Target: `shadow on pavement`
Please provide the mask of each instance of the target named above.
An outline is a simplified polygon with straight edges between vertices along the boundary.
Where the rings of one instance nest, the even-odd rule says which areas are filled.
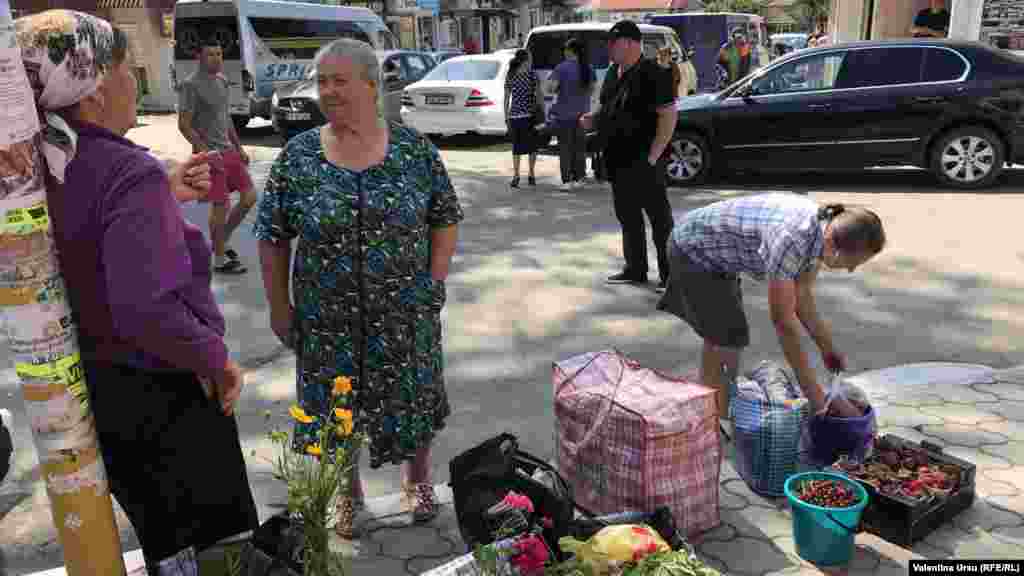
[[[446,378],[452,413],[436,440],[433,461],[434,482],[446,482],[450,458],[503,430],[518,434],[522,448],[546,459],[553,455],[552,362],[590,351],[617,348],[642,364],[673,374],[695,374],[702,341],[680,320],[654,310],[659,297],[651,287],[608,286],[603,279],[621,268],[621,237],[607,185],[560,193],[549,187],[509,189],[507,171],[481,160],[480,166],[449,168],[465,212],[444,311]],[[1021,355],[1024,337],[1024,276],[1020,254],[996,237],[1015,226],[1022,204],[1013,196],[1024,182],[1023,172],[1014,169],[998,189],[979,193],[930,193],[935,186],[927,174],[895,170],[847,176],[740,176],[695,190],[672,189],[669,198],[676,215],[730,196],[780,189],[811,194],[818,200],[855,202],[879,211],[886,224],[889,248],[856,274],[824,273],[817,289],[817,307],[832,326],[836,345],[845,351],[854,372],[906,363],[943,360],[977,363],[1002,368]],[[283,499],[284,492],[263,460],[275,454],[266,436],[269,425],[283,425],[288,404],[294,401],[293,359],[286,357],[264,368],[262,382],[250,382],[237,412],[254,490],[262,503]],[[259,271],[254,265],[246,278],[228,281],[218,295],[231,332],[266,329],[266,305],[259,290],[254,297],[242,284],[260,284]],[[766,285],[744,282],[752,345],[744,353],[744,364],[783,358],[769,317]],[[371,471],[364,466],[363,477],[369,497],[395,492],[400,477],[393,466]],[[277,137],[269,128],[245,131],[246,143]],[[805,336],[803,344],[815,366],[821,366],[815,346]],[[986,226],[972,226],[972,237],[962,237],[963,223],[983,218]],[[655,252],[648,233],[650,272],[656,278]],[[441,144],[461,151],[463,143]],[[927,202],[914,195],[918,192],[930,194]]]
[[[484,152],[507,151],[511,152],[511,140],[506,136],[491,136],[475,134],[464,134],[445,137],[431,137],[431,141],[441,150],[459,150]]]
[[[914,168],[880,168],[863,171],[840,172],[798,173],[764,172],[760,173],[749,172],[722,176],[695,188],[699,190],[733,188],[744,190],[773,190],[803,192],[841,192],[886,193],[898,189],[920,194],[1024,194],[1024,167],[1017,166],[1006,170],[993,187],[975,191],[939,187],[936,180],[929,172]]]

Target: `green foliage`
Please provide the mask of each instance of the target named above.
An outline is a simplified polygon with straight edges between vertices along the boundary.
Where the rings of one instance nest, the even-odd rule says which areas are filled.
[[[341,555],[330,550],[331,528],[329,524],[338,495],[350,493],[351,470],[356,464],[359,447],[364,437],[352,432],[351,413],[346,410],[347,418],[337,416],[346,404],[347,392],[334,394],[330,411],[326,415],[308,416],[297,407],[292,408],[293,418],[313,419],[322,418],[326,420],[319,426],[317,444],[307,449],[307,453],[295,452],[292,436],[284,430],[271,430],[267,436],[279,449],[276,459],[272,461],[274,477],[287,485],[287,509],[290,515],[300,521],[303,528],[304,549],[303,554],[304,576],[346,576],[345,560]]]
[[[796,0],[793,4],[788,7],[788,11],[789,15],[801,23],[804,28],[809,31],[813,31],[816,27],[817,23],[828,20],[831,4],[829,0]]]
[[[767,0],[706,0],[704,3],[704,11],[709,12],[732,12],[763,15],[768,2]]]

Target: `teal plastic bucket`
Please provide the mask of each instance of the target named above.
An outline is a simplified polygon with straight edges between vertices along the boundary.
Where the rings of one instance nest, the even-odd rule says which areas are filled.
[[[848,564],[853,556],[855,535],[858,530],[861,515],[868,502],[868,493],[859,483],[844,475],[815,471],[796,474],[787,479],[784,486],[784,491],[791,507],[794,537],[797,553],[807,561],[823,566],[836,566]],[[844,508],[826,508],[807,503],[797,497],[796,490],[800,483],[809,480],[834,480],[852,488],[859,499],[856,505]]]

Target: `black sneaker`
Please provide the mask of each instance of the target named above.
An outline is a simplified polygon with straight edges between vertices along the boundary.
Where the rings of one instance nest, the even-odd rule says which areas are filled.
[[[247,268],[238,261],[236,260],[228,260],[223,264],[214,266],[214,271],[221,274],[235,275],[247,273]]]
[[[667,280],[661,280],[658,284],[655,289],[656,292],[662,294],[666,292],[667,290]]]
[[[635,275],[624,271],[609,277],[606,280],[608,284],[643,284],[647,283],[647,278],[644,276]]]

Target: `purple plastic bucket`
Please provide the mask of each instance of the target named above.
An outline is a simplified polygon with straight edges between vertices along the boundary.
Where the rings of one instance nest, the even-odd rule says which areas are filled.
[[[812,417],[808,424],[811,437],[811,456],[814,461],[827,466],[832,464],[843,454],[847,454],[859,459],[865,456],[873,436],[874,426],[874,415],[873,408],[869,406],[863,416],[851,418],[833,417],[823,415]]]

